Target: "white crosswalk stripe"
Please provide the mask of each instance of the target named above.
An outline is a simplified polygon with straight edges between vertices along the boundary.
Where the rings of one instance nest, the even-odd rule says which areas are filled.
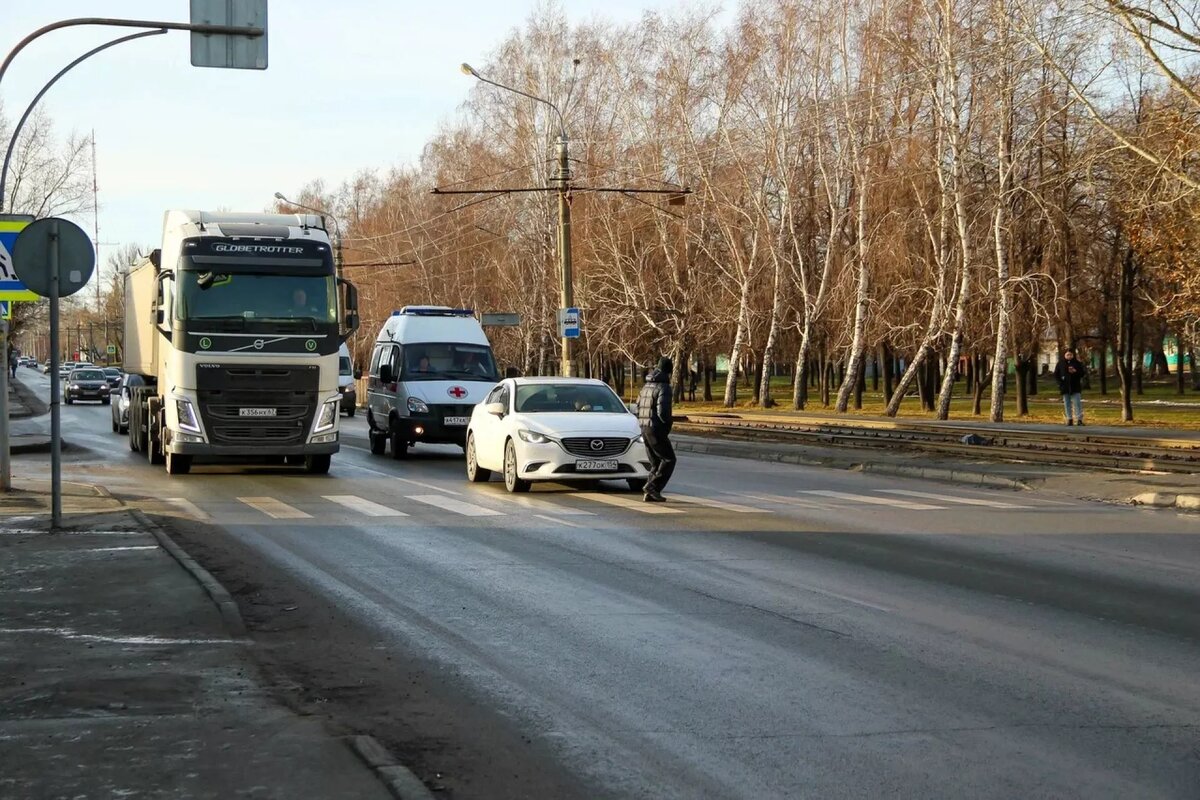
[[[593,492],[581,492],[574,495],[575,496],[592,501],[620,507],[648,514],[675,514],[684,513],[683,509],[669,507],[665,504],[644,503],[641,499],[636,500],[622,495]]]
[[[237,497],[239,501],[275,519],[304,519],[313,518],[310,514],[271,497]]]
[[[492,516],[504,516],[504,512],[499,511],[441,495],[407,495],[407,499],[437,507],[446,511],[471,517]]]
[[[485,496],[489,499],[517,505],[532,512],[538,512],[560,516],[594,516],[594,512],[576,508],[560,503],[544,500],[498,492],[480,492],[481,496]],[[560,496],[564,499],[575,495],[565,493]],[[557,493],[554,497],[558,498]]]
[[[849,501],[862,504],[887,506],[909,510],[945,510],[945,506],[935,505],[904,500],[897,498],[883,497],[830,490],[805,490],[800,493],[811,496],[817,496]]]
[[[683,502],[737,513],[773,513],[770,509],[747,506],[715,499],[681,494],[671,493],[670,497]]]
[[[939,495],[934,493],[911,490],[895,489],[883,489],[885,493],[926,499],[943,502],[1011,510],[1028,509],[1032,508],[1031,506],[978,498],[970,498],[957,496]]]
[[[360,497],[352,495],[336,495],[334,496],[323,496],[324,499],[340,505],[351,510],[370,517],[404,517],[409,515],[405,513]]]
[[[209,521],[211,518],[209,514],[201,509],[192,502],[184,498],[166,498],[166,502],[174,506],[182,511],[190,517],[198,521]]]

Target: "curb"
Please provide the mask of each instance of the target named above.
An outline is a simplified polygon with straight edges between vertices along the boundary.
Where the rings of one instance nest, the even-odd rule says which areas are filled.
[[[1184,511],[1200,511],[1200,494],[1181,494],[1158,492],[1145,492],[1129,498],[1126,502],[1135,505],[1143,505],[1161,508],[1173,508]]]
[[[349,746],[377,776],[397,800],[434,800],[434,795],[411,770],[399,763],[391,753],[371,735],[354,735],[346,739]]]
[[[735,444],[707,443],[677,440],[675,449],[685,452],[797,465],[907,477],[919,478],[995,488],[1026,490],[1031,489],[1030,478],[1010,478],[977,471],[915,466],[906,464],[872,463],[847,460],[834,461],[792,452],[748,449]]]
[[[141,524],[149,530],[161,546],[171,554],[183,568],[189,572],[205,590],[216,605],[228,630],[235,639],[248,639],[246,628],[237,606],[229,593],[211,574],[196,562],[177,544],[172,540],[164,529],[138,509],[129,509],[129,513]]]

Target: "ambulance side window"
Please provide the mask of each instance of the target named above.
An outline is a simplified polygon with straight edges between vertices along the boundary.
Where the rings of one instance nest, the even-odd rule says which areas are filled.
[[[378,345],[374,348],[368,374],[371,376],[377,377],[381,354],[384,348],[380,345]]]

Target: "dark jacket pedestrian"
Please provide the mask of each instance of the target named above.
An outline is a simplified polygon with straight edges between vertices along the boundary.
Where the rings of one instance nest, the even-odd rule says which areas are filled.
[[[1055,368],[1054,375],[1059,391],[1063,398],[1064,412],[1067,425],[1084,425],[1081,392],[1087,373],[1086,366],[1076,358],[1073,349],[1067,349]]]
[[[676,458],[669,436],[672,426],[672,393],[670,381],[673,365],[669,357],[660,359],[657,369],[648,373],[637,402],[637,412],[639,424],[651,464],[650,473],[646,482],[644,499],[648,502],[664,502],[662,492],[674,471]]]

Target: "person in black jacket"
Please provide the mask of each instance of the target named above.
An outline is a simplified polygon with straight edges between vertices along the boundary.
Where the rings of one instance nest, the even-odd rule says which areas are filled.
[[[1054,371],[1054,376],[1063,399],[1065,417],[1067,426],[1077,425],[1084,426],[1082,403],[1082,383],[1087,371],[1085,365],[1075,357],[1074,351],[1068,347],[1064,352]]]
[[[658,367],[647,374],[646,381],[638,397],[637,412],[639,424],[651,464],[649,475],[646,483],[644,501],[649,502],[665,502],[662,492],[674,471],[676,459],[669,437],[672,425],[672,393],[670,382],[673,365],[671,359],[664,357],[658,362]]]

